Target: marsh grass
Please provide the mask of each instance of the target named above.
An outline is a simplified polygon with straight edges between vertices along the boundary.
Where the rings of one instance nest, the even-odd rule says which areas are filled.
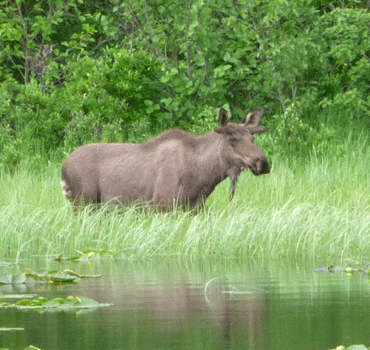
[[[41,172],[20,167],[14,174],[0,173],[0,181],[0,258],[20,260],[37,256],[54,257],[61,253],[65,256],[70,257],[87,248],[97,250],[102,249],[120,251],[122,257],[129,259],[143,259],[157,257],[178,256],[184,258],[212,257],[251,258],[259,260],[276,260],[289,262],[308,261],[337,264],[350,257],[365,260],[370,259],[370,197],[369,184],[370,152],[367,139],[363,135],[356,138],[350,136],[341,143],[341,151],[338,156],[337,145],[333,145],[331,154],[319,155],[315,152],[302,159],[272,159],[272,174],[255,178],[249,171],[240,177],[234,199],[228,202],[229,180],[221,184],[207,201],[205,208],[196,213],[176,211],[164,214],[158,214],[149,210],[139,210],[135,207],[109,211],[105,208],[92,212],[87,209],[74,216],[70,203],[61,195],[60,180],[60,165],[50,164]]]

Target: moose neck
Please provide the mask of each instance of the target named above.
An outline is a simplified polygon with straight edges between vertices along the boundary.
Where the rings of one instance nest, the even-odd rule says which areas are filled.
[[[227,162],[225,159],[225,153],[223,149],[224,145],[223,137],[219,134],[213,131],[205,135],[197,137],[199,142],[197,152],[197,167],[199,170],[199,180],[203,187],[202,191],[206,197],[211,193],[217,185],[227,177]]]

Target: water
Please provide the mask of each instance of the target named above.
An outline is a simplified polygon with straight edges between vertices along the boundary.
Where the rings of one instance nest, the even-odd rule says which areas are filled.
[[[364,344],[370,347],[370,335],[366,328],[370,321],[370,283],[367,277],[359,272],[349,275],[342,273],[318,274],[313,271],[313,267],[301,268],[279,267],[275,264],[261,267],[254,263],[225,261],[221,262],[198,262],[187,265],[165,260],[144,263],[116,261],[110,261],[90,264],[65,262],[60,266],[53,262],[32,262],[12,269],[0,268],[1,274],[16,270],[23,271],[24,267],[56,269],[70,268],[81,274],[103,274],[102,278],[79,280],[76,284],[60,286],[38,286],[30,288],[23,285],[3,286],[0,291],[4,293],[34,293],[48,298],[73,296],[88,296],[102,303],[113,303],[110,307],[80,313],[70,312],[39,313],[35,311],[28,312],[12,309],[0,309],[0,327],[23,327],[23,331],[0,332],[0,348],[22,349],[31,344],[44,350],[75,349],[262,349],[308,349],[327,350],[339,345]]]

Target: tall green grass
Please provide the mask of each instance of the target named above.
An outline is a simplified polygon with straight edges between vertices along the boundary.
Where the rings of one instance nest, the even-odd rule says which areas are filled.
[[[270,156],[273,166],[271,174],[257,177],[246,171],[240,178],[234,199],[230,202],[228,198],[229,180],[224,181],[207,201],[205,208],[196,213],[175,211],[161,215],[151,211],[141,212],[133,208],[108,212],[102,209],[92,213],[85,210],[74,216],[70,203],[62,196],[60,185],[60,165],[50,164],[42,171],[33,171],[25,167],[19,169],[13,174],[2,172],[0,176],[0,259],[22,260],[37,256],[52,257],[61,253],[67,257],[85,249],[118,250],[127,259],[141,259],[166,256],[179,256],[183,258],[213,257],[250,258],[261,260],[274,260],[290,262],[307,262],[338,263],[347,258],[370,259],[370,157],[369,140],[363,135],[356,138],[352,136],[342,139],[340,156],[335,145],[324,155],[313,152],[305,157],[293,159]]]

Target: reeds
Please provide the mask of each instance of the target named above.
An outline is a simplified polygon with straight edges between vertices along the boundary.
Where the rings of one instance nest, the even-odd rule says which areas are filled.
[[[5,258],[19,260],[36,256],[55,257],[61,253],[68,257],[86,249],[120,251],[121,257],[129,259],[144,259],[153,257],[178,256],[185,258],[212,257],[251,258],[262,260],[331,262],[336,263],[347,258],[369,259],[370,245],[370,175],[370,152],[363,138],[357,141],[348,140],[342,155],[338,156],[333,152],[323,156],[313,154],[302,160],[274,159],[272,173],[258,178],[249,173],[241,175],[234,198],[230,203],[228,198],[229,180],[222,183],[207,201],[206,207],[197,213],[176,211],[165,214],[131,208],[109,211],[103,208],[94,212],[83,210],[77,215],[73,214],[71,206],[61,193],[60,182],[60,165],[49,165],[42,173],[22,168],[13,174],[1,173],[0,192],[2,200],[0,206],[0,259]]]

